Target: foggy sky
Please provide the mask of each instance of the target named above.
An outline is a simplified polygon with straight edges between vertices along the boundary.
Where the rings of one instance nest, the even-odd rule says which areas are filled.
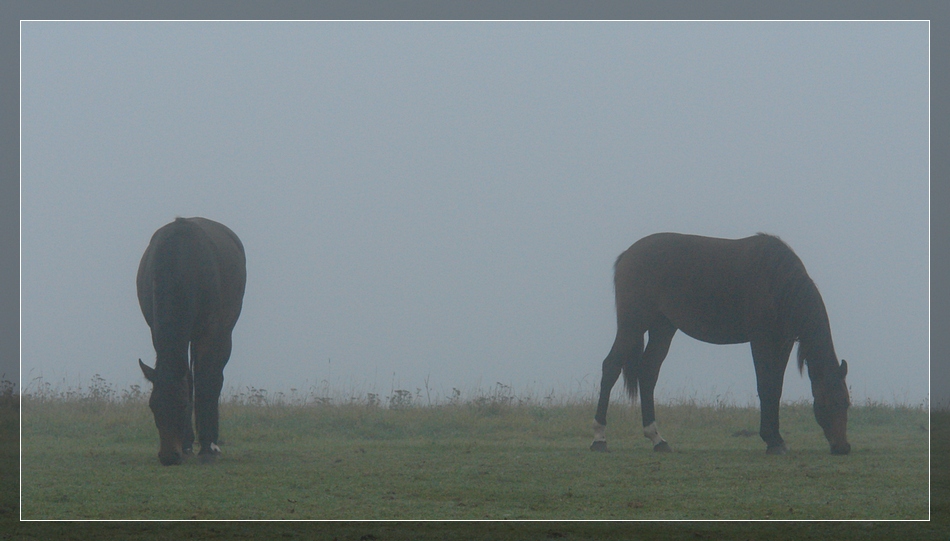
[[[116,385],[145,384],[135,359],[154,364],[154,350],[134,293],[137,265],[153,231],[179,216],[202,216],[225,223],[242,239],[248,256],[247,290],[224,386],[302,392],[328,386],[341,395],[430,387],[432,397],[491,389],[499,382],[525,393],[590,394],[615,333],[611,266],[617,255],[642,236],[664,230],[736,238],[762,231],[779,235],[797,252],[821,292],[829,314],[837,354],[848,361],[852,399],[919,404],[929,396],[929,38],[927,22],[868,23],[570,22],[395,22],[229,23],[31,22],[21,24],[21,376],[26,390],[35,379],[85,386],[95,373]],[[749,345],[711,346],[677,334],[660,374],[658,399],[730,397],[744,404],[756,399]],[[810,398],[810,387],[790,362],[784,399]]]

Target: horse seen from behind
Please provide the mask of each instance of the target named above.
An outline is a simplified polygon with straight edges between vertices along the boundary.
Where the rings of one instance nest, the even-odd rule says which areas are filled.
[[[846,435],[850,399],[846,383],[847,363],[836,356],[825,306],[817,289],[797,255],[779,238],[764,234],[733,240],[660,232],[641,239],[619,256],[615,263],[615,285],[617,332],[612,348],[604,361],[591,450],[606,451],[606,416],[610,392],[622,372],[628,394],[634,399],[639,391],[644,435],[652,441],[655,451],[670,451],[668,443],[660,436],[655,422],[654,391],[659,371],[677,329],[698,340],[715,344],[750,343],[760,402],[760,433],[769,454],[784,454],[789,450],[779,432],[779,408],[785,371],[794,342],[798,342],[798,368],[801,373],[807,365],[814,401],[814,415],[830,445],[831,454],[846,455],[852,450]],[[644,333],[650,338],[644,348]]]
[[[204,218],[179,218],[156,231],[140,262],[136,281],[139,304],[150,329],[156,356],[155,367],[151,368],[139,360],[140,369],[153,386],[149,402],[160,437],[159,461],[164,465],[177,465],[191,453],[195,435],[192,423],[193,414],[200,446],[199,459],[203,462],[212,461],[220,452],[218,445],[218,402],[223,383],[223,371],[232,350],[232,331],[241,312],[246,278],[246,263],[243,245],[236,235],[224,225]]]

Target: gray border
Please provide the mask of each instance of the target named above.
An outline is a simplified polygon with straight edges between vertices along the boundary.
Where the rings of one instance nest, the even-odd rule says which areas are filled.
[[[145,1],[17,0],[0,4],[0,63],[3,67],[0,82],[0,117],[5,135],[0,160],[0,336],[0,357],[19,354],[19,19],[524,19],[816,19],[881,20],[908,19],[931,20],[931,149],[949,149],[947,88],[948,36],[943,24],[950,20],[950,1],[818,1],[782,2],[740,1],[712,2],[701,0],[676,2],[618,1],[522,1],[450,2],[431,0],[379,2],[338,1],[317,3],[300,0],[278,2],[218,0],[157,2]],[[931,177],[940,181],[931,183],[931,329],[943,330],[950,326],[950,285],[943,278],[950,268],[950,215],[946,211],[950,193],[950,184],[945,181],[950,155],[937,151],[931,155]],[[950,362],[944,361],[950,349],[950,333],[938,332],[931,340],[932,376],[932,395],[944,394],[950,386]],[[618,525],[630,534],[657,530],[646,526]],[[688,522],[676,532],[685,535]],[[18,374],[7,374],[7,379],[18,379]],[[752,532],[747,527],[733,533]],[[934,507],[948,502],[931,502]],[[325,534],[327,527],[317,525]],[[278,534],[271,529],[269,537]]]

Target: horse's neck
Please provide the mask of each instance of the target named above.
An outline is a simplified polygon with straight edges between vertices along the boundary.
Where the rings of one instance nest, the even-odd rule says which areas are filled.
[[[831,337],[831,325],[828,320],[828,314],[825,310],[825,305],[816,289],[808,307],[800,315],[798,334],[798,344],[799,352],[804,354],[804,360],[811,367],[818,368],[838,363],[834,342]]]
[[[812,369],[821,370],[829,366],[837,366],[838,361],[835,351],[829,323],[823,304],[820,310],[813,313],[812,317],[807,319],[806,323],[799,336],[799,350],[804,353],[804,359],[809,368],[809,375],[813,374]]]

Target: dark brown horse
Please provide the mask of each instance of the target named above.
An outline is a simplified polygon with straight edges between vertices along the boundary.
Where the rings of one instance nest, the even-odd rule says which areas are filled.
[[[848,364],[837,361],[824,302],[797,255],[779,238],[763,234],[737,240],[721,239],[661,232],[641,239],[618,257],[615,264],[615,287],[618,330],[612,349],[604,361],[599,401],[595,417],[593,450],[606,451],[606,416],[610,392],[622,371],[628,393],[635,399],[639,387],[644,435],[652,441],[656,451],[671,450],[656,429],[653,392],[661,366],[677,328],[695,339],[714,344],[750,343],[760,399],[760,433],[769,454],[784,454],[788,450],[779,432],[779,407],[785,371],[794,342],[798,342],[798,365],[800,373],[807,364],[814,400],[814,415],[830,444],[832,454],[848,454],[851,450],[846,436],[849,395],[845,379]],[[648,331],[650,339],[644,350],[644,334]]]
[[[232,345],[231,334],[241,312],[246,277],[245,254],[242,243],[229,228],[211,220],[196,218],[179,218],[155,232],[141,260],[137,276],[137,293],[142,312],[150,328],[157,359],[153,370],[139,360],[140,368],[153,387],[149,402],[160,437],[159,460],[164,465],[180,464],[183,457],[191,453],[195,435],[192,424],[193,411],[200,445],[199,459],[212,460],[220,451],[218,444],[218,402],[223,383],[223,370],[230,357]]]

